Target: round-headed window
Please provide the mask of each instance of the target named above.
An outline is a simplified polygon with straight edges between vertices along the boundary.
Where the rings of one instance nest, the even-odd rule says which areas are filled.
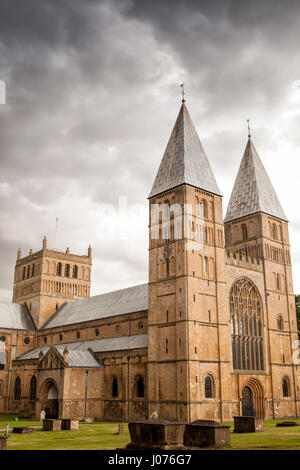
[[[79,330],[76,334],[77,339],[81,338],[80,337],[80,333]]]
[[[48,343],[47,342],[47,337],[44,337],[43,340],[44,344]]]
[[[139,323],[139,328],[141,331],[144,327],[144,324],[142,323],[143,322]]]
[[[120,325],[117,325],[116,328],[116,332],[118,335],[121,331],[121,329]]]
[[[25,345],[29,345],[30,343],[30,338],[29,337],[25,337],[24,339],[24,343]]]
[[[95,335],[98,336],[99,336],[99,329],[95,329]]]
[[[5,342],[6,341],[6,337],[5,336],[1,336],[0,339],[1,342]]]
[[[59,340],[62,341],[63,339],[63,335],[61,333],[59,336]]]

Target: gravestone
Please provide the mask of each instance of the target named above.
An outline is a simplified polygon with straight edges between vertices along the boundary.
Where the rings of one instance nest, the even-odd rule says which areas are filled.
[[[14,433],[24,434],[25,433],[31,433],[35,431],[33,428],[27,427],[14,427],[12,431]]]
[[[0,436],[0,451],[3,450],[7,450],[7,441],[9,437],[10,436]]]
[[[86,423],[90,423],[94,422],[94,418],[92,417],[86,417],[85,420]]]
[[[230,426],[223,425],[211,420],[198,420],[192,423],[186,424],[181,422],[159,421],[155,422],[151,421],[138,421],[129,423],[129,430],[131,441],[126,448],[129,449],[144,450],[161,449],[165,450],[186,449],[213,448],[230,447]]]
[[[276,427],[288,427],[299,426],[299,424],[297,422],[293,421],[282,421],[284,422],[280,422],[276,424]]]
[[[123,435],[124,433],[124,426],[123,424],[119,424],[118,427],[118,433],[116,434],[120,435]]]
[[[42,421],[46,418],[46,414],[45,410],[42,410],[40,414],[40,421]]]
[[[43,422],[43,431],[56,431],[61,430],[61,428],[62,420],[58,419],[44,419]]]
[[[183,437],[185,428],[185,424],[180,422],[174,422],[164,421],[162,422],[140,421],[129,423],[129,430],[131,441],[126,448],[129,449],[139,449],[143,450],[152,449],[179,449],[183,448]]]
[[[79,421],[77,420],[66,419],[62,419],[61,428],[63,430],[78,430],[79,428]]]
[[[263,419],[262,417],[244,416],[234,416],[234,432],[237,433],[263,432]]]
[[[211,447],[215,448],[228,447],[230,446],[230,426],[224,425],[212,420],[197,420],[189,424],[186,424],[185,428],[184,439],[184,446],[187,447],[198,448]]]

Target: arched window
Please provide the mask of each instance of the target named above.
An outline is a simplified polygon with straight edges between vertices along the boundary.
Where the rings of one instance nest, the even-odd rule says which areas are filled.
[[[112,383],[112,396],[114,397],[118,397],[118,379],[115,377],[114,376]]]
[[[57,265],[57,275],[60,276],[61,276],[62,272],[62,263],[59,262]]]
[[[28,265],[27,270],[27,278],[31,277],[30,276],[30,265]]]
[[[272,235],[273,239],[277,240],[278,237],[277,232],[277,228],[275,222],[272,226]]]
[[[26,268],[24,265],[23,270],[23,277],[22,275],[24,281],[26,274]]]
[[[76,265],[74,265],[73,270],[73,278],[77,278],[78,274],[78,266]]]
[[[67,264],[65,266],[65,277],[69,277],[70,275],[70,266],[71,265]]]
[[[289,381],[287,377],[284,377],[282,381],[282,389],[283,397],[289,397],[290,393],[289,392]]]
[[[30,386],[30,400],[36,400],[37,382],[36,376],[34,374],[31,379]]]
[[[208,261],[207,257],[204,257],[203,262],[203,273],[207,273],[208,271]]]
[[[19,376],[18,375],[15,382],[14,395],[15,400],[20,400],[21,396],[21,380]]]
[[[262,303],[257,289],[254,284],[249,280],[244,278],[238,280],[232,287],[230,293],[230,315],[232,343],[232,353],[233,369],[238,370],[264,370],[263,343],[263,333],[262,335],[263,320]]]
[[[283,320],[281,316],[279,315],[277,319],[277,326],[278,330],[282,331],[284,329]]]
[[[143,377],[139,377],[137,380],[136,384],[137,388],[137,397],[142,398],[144,397],[144,381]]]
[[[243,240],[247,240],[248,238],[247,227],[244,223],[242,226],[242,228]]]
[[[4,391],[3,387],[3,383],[4,382],[0,381],[0,399],[3,395]]]
[[[205,378],[205,398],[213,398],[213,380],[211,376],[209,375],[208,374]]]
[[[35,271],[35,264],[32,265],[32,270],[31,275],[33,278]]]
[[[200,218],[207,218],[207,204],[205,200],[202,200],[199,205],[199,214]]]
[[[278,273],[276,276],[276,289],[279,290],[280,290],[280,276]]]
[[[6,359],[5,341],[5,337],[4,336],[0,338],[0,370],[4,370]]]

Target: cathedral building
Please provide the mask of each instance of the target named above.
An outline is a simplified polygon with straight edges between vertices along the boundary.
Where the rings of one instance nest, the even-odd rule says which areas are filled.
[[[221,192],[183,99],[181,107],[149,196],[149,283],[90,297],[92,253],[90,246],[85,256],[48,249],[46,236],[39,251],[23,256],[19,248],[15,269],[12,303],[0,302],[0,412],[10,412],[25,416],[131,421],[138,419],[149,419],[155,410],[159,419],[190,422],[197,419],[232,420],[234,415],[257,416],[272,419],[300,416],[300,369],[295,359],[298,338],[289,241],[288,221],[250,135],[248,139],[224,220]]]

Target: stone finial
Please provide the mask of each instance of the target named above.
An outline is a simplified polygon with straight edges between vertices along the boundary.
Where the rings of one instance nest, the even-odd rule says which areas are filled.
[[[17,254],[17,260],[20,260],[22,256],[21,248],[19,248]]]
[[[63,352],[63,358],[65,363],[68,363],[69,352],[67,346],[66,346]]]
[[[33,254],[33,250],[31,249],[30,248],[29,255],[32,255]]]
[[[46,236],[44,236],[43,241],[43,250],[47,249],[47,240]]]
[[[89,244],[88,251],[88,257],[91,258],[92,252],[91,244],[90,246]]]
[[[40,349],[39,356],[39,361],[41,361],[43,359],[44,355],[43,351],[41,350]]]
[[[69,247],[67,247],[66,252],[66,254],[69,254],[70,252]]]

